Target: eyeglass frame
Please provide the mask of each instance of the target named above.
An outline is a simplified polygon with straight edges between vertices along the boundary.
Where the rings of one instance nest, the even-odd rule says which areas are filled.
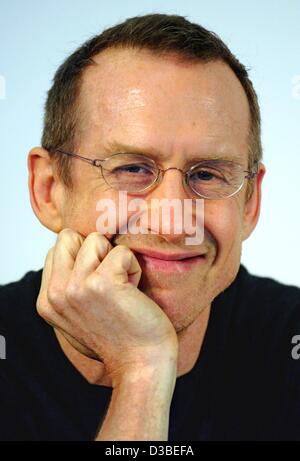
[[[179,168],[175,167],[171,167],[164,169],[159,168],[155,161],[145,155],[141,154],[136,154],[151,160],[155,164],[157,171],[157,176],[155,180],[150,185],[145,188],[141,190],[136,192],[131,192],[138,194],[151,189],[155,187],[161,182],[166,171],[174,169],[180,171],[185,178],[184,184],[194,193],[200,197],[209,200],[215,200],[229,198],[237,194],[242,188],[244,184],[245,179],[252,180],[256,177],[258,173],[258,169],[259,161],[255,161],[254,165],[255,171],[242,170],[243,173],[247,173],[238,189],[230,195],[224,197],[216,198],[205,197],[197,192],[192,188],[187,180],[188,176],[197,167],[202,163],[210,160],[204,160],[200,161],[193,165],[185,171]],[[117,155],[127,154],[123,152],[118,152],[107,157],[103,159],[93,159],[85,157],[75,153],[68,152],[58,148],[59,149],[49,150],[54,153],[57,152],[74,158],[78,158],[90,164],[91,165],[101,169],[101,173],[102,177],[106,184],[114,189],[112,185],[108,183],[103,174],[102,163],[108,160]]]

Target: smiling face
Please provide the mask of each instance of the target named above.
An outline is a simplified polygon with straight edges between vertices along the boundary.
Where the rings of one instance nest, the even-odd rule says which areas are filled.
[[[234,160],[248,170],[248,146],[249,112],[247,98],[241,85],[232,71],[225,63],[218,61],[207,63],[183,62],[174,56],[160,57],[146,50],[117,49],[105,51],[93,59],[97,64],[85,69],[80,96],[80,109],[81,121],[78,131],[79,146],[76,153],[92,158],[104,158],[121,150],[136,150],[154,158],[161,168],[177,167],[184,170],[199,160],[215,157]],[[204,308],[208,307],[213,299],[233,281],[239,268],[242,242],[252,232],[258,218],[260,195],[260,185],[264,172],[261,166],[251,199],[246,202],[247,180],[239,193],[227,199],[205,200],[205,238],[201,245],[188,247],[185,242],[186,234],[126,235],[106,235],[115,244],[124,244],[136,251],[143,270],[140,288],[160,305],[172,322],[177,331],[181,331],[193,322]],[[62,227],[71,227],[85,236],[96,230],[96,223],[99,213],[95,210],[98,199],[111,198],[118,205],[118,192],[108,187],[101,177],[99,170],[84,162],[74,159],[72,167],[73,189],[70,193],[62,195]],[[174,169],[166,172],[159,185],[142,196],[149,204],[151,199],[184,199],[194,197],[183,185],[181,172]],[[184,263],[161,263],[148,257],[140,256],[138,252],[146,249],[165,253],[195,252],[204,255],[197,260]]]

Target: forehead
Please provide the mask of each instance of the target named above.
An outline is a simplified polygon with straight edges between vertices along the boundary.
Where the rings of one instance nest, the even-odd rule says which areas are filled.
[[[156,149],[162,153],[183,152],[203,153],[211,151],[241,153],[248,151],[249,108],[247,98],[241,84],[230,68],[220,60],[207,63],[182,61],[173,55],[159,56],[144,50],[122,49],[106,50],[94,58],[95,64],[86,69],[83,76],[80,97],[80,109],[81,117],[80,138],[86,147],[93,150],[103,148],[108,144],[116,143],[137,145],[141,147]]]

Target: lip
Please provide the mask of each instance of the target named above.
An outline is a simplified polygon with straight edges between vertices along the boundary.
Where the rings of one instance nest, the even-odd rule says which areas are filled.
[[[135,250],[136,256],[142,267],[142,269],[148,269],[151,271],[155,271],[167,273],[181,273],[186,272],[192,270],[196,266],[203,265],[206,261],[205,254],[193,253],[165,253],[159,252],[152,250],[138,249],[140,250]]]
[[[132,251],[139,254],[156,259],[167,261],[180,261],[197,257],[203,257],[205,253],[193,252],[160,252],[155,250],[145,249],[135,249],[131,248]]]

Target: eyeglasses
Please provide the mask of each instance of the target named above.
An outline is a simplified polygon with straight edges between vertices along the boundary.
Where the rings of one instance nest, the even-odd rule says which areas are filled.
[[[172,169],[180,171],[184,177],[184,185],[189,188],[197,195],[206,199],[217,199],[228,198],[239,192],[243,186],[245,179],[251,180],[254,179],[258,172],[258,163],[256,163],[253,171],[245,171],[241,165],[229,160],[214,159],[201,161],[186,170],[182,170],[175,167],[171,167],[164,170],[159,168],[153,160],[141,154],[127,153],[116,153],[105,159],[91,159],[59,149],[54,151],[68,156],[80,159],[100,169],[104,181],[111,187],[116,190],[125,191],[129,193],[142,193],[150,190],[160,183],[165,172]]]

